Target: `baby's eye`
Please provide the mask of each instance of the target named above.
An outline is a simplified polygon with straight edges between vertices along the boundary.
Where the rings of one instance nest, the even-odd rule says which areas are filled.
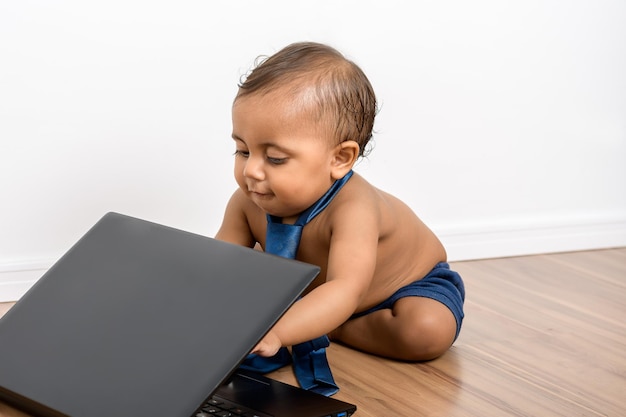
[[[249,156],[249,151],[243,150],[236,150],[234,154],[234,156],[240,156],[246,158]]]
[[[287,158],[280,158],[270,157],[268,156],[267,158],[268,162],[274,165],[279,165],[284,164],[287,160]]]

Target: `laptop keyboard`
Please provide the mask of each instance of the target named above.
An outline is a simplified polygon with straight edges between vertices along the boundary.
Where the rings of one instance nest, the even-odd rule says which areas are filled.
[[[214,396],[205,403],[195,415],[195,417],[272,417],[267,414],[248,409],[224,399]]]

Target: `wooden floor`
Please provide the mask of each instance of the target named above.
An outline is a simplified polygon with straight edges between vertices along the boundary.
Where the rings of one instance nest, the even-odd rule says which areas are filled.
[[[416,364],[392,361],[364,354],[333,343],[329,350],[329,360],[341,390],[335,397],[356,404],[358,417],[416,416],[567,416],[626,416],[626,248],[617,249],[452,263],[452,267],[464,276],[467,293],[465,322],[459,338],[449,352],[434,361]],[[288,367],[269,375],[290,384],[296,381]],[[9,308],[11,304],[0,304],[0,315]],[[4,415],[13,415],[5,408]]]

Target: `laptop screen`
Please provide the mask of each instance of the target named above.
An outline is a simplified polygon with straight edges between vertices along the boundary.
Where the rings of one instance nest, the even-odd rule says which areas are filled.
[[[115,213],[109,213],[87,232],[15,305],[0,321],[0,397],[24,409],[46,415],[97,416],[189,416],[236,369],[240,362],[294,301],[319,272],[317,267]]]

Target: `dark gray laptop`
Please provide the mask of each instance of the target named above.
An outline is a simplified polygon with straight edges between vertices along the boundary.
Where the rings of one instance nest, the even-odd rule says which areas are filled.
[[[40,416],[105,417],[183,417],[221,415],[303,417],[349,416],[356,410],[356,406],[237,369],[248,353],[317,275],[320,268],[119,214],[109,213],[87,232],[0,320],[0,399],[31,414]]]

